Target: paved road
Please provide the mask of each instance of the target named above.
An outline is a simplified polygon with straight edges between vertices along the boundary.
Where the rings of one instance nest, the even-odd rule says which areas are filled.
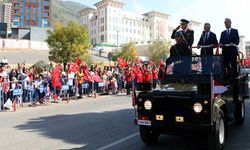
[[[0,62],[1,62],[4,56],[5,56],[10,64],[18,64],[16,63],[27,61],[28,64],[33,64],[40,60],[43,60],[45,62],[49,62],[48,55],[48,51],[44,50],[38,51],[31,51],[25,50],[27,51],[23,51],[19,50],[21,51],[0,51]],[[109,60],[105,57],[100,57],[96,56],[96,52],[94,51],[89,51],[91,57],[93,61],[105,61]],[[105,53],[101,56],[106,56],[107,54]]]
[[[41,106],[33,108],[20,108],[16,113],[12,112],[0,113],[0,149],[11,150],[45,150],[64,150],[68,149],[77,150],[160,150],[166,149],[177,150],[197,150],[206,149],[207,146],[205,142],[196,138],[189,138],[161,135],[158,145],[151,147],[146,146],[141,142],[138,131],[138,127],[133,124],[134,111],[131,107],[131,98],[124,95],[119,95],[117,96],[100,96],[96,99],[90,98],[76,101],[72,101],[68,104],[64,102],[57,104],[49,104],[49,106]],[[247,100],[247,117],[244,125],[240,127],[230,126],[227,142],[226,150],[250,150],[250,145],[249,141],[250,137],[250,102]]]

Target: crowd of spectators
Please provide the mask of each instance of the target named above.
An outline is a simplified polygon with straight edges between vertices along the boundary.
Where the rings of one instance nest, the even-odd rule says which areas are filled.
[[[18,63],[15,67],[10,67],[8,63],[7,62],[0,64],[0,98],[2,106],[9,100],[13,102],[16,97],[18,104],[22,105],[26,104],[31,105],[38,103],[45,103],[46,101],[59,100],[63,98],[67,95],[73,99],[77,99],[82,98],[85,96],[90,96],[95,97],[98,95],[108,95],[112,94],[115,95],[122,92],[126,92],[127,96],[131,94],[132,86],[137,84],[138,82],[149,81],[153,80],[155,85],[158,78],[158,71],[157,67],[149,68],[149,65],[128,64],[122,67],[118,63],[113,66],[104,66],[80,64],[76,66],[76,64],[70,64],[66,66],[64,71],[61,67],[59,71],[60,75],[60,86],[53,86],[53,72],[56,66],[51,63],[47,67],[42,67],[39,73],[34,66],[28,67],[23,63]],[[17,90],[14,89],[20,89],[23,91],[18,94]]]

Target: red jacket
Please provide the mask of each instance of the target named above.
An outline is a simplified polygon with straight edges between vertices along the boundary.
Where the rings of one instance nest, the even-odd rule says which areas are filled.
[[[150,82],[152,78],[152,76],[151,71],[147,68],[145,69],[144,70],[144,81],[146,82]]]
[[[132,81],[132,78],[130,70],[126,70],[125,73],[125,80],[128,82]]]

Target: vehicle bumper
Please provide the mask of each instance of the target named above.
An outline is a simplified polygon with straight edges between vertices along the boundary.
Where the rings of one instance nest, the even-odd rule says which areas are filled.
[[[140,120],[135,119],[135,123],[138,125],[151,127],[150,128],[155,131],[164,134],[181,135],[193,135],[196,133],[201,133],[201,132],[205,133],[213,130],[213,126],[210,124],[199,124],[181,123],[173,123],[157,122],[159,121],[155,122],[155,121],[150,123],[148,122],[144,124],[141,124]]]

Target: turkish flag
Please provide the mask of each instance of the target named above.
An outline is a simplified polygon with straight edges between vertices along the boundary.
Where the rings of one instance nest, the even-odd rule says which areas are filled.
[[[152,75],[149,69],[147,67],[144,71],[144,75],[143,73],[144,77],[144,81],[148,82],[151,81],[152,77]]]
[[[52,82],[52,86],[55,88],[56,87],[60,87],[61,88],[60,76],[61,66],[59,65],[58,64],[52,72],[51,75]]]
[[[93,77],[92,77],[95,82],[102,82],[102,81],[99,75],[93,75]]]
[[[72,64],[70,64],[70,66],[69,71],[72,72],[76,73],[77,72],[80,70],[79,65],[76,63]]]
[[[118,58],[117,61],[119,66],[122,67],[126,67],[128,65],[126,61],[124,61],[126,60],[122,58]]]
[[[81,59],[80,61],[79,55],[76,60],[76,64],[79,66],[81,63]]]
[[[164,65],[164,62],[161,58],[160,63],[161,66]]]
[[[215,80],[213,80],[213,84],[212,95],[214,98],[220,95],[226,91],[228,90],[228,88],[222,85],[219,81]]]
[[[135,64],[132,68],[133,72],[135,77],[137,77],[139,69],[138,68]]]
[[[143,81],[143,75],[141,70],[138,70],[137,75],[137,81],[138,83],[142,83]]]
[[[90,78],[90,71],[89,73],[88,68],[85,67],[83,70],[83,75],[84,73],[83,79],[87,81],[90,81],[91,76]]]

